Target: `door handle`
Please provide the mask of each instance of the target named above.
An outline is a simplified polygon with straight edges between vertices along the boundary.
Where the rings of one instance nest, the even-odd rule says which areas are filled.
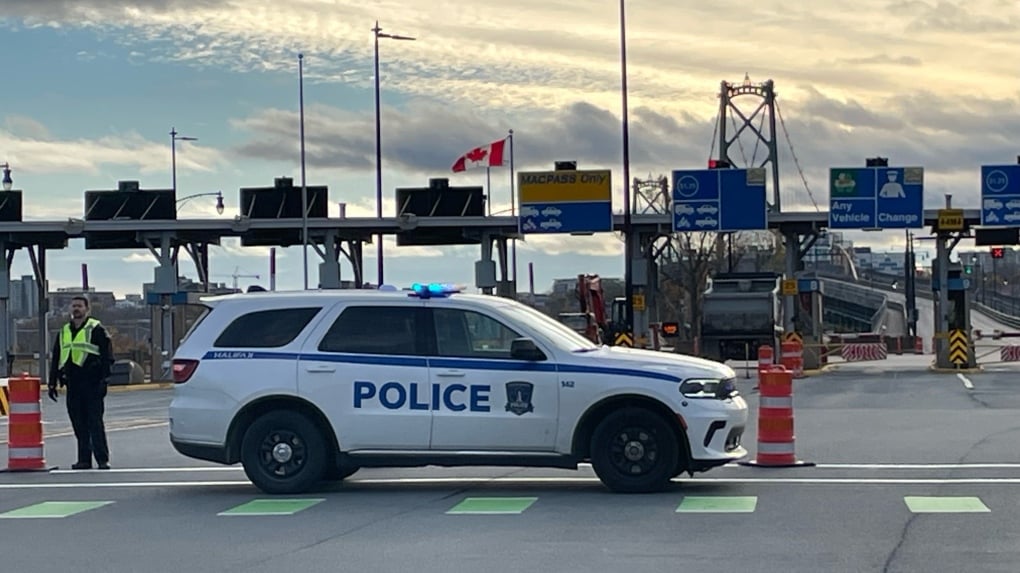
[[[437,376],[442,377],[465,377],[465,372],[461,370],[446,370],[442,371],[436,373]]]
[[[335,372],[336,368],[335,366],[327,366],[324,365],[320,366],[310,366],[306,367],[306,371],[310,373],[330,373]]]

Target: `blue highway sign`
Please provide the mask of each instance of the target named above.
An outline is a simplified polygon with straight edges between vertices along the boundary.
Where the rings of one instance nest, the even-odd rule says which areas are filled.
[[[1020,165],[990,165],[981,167],[981,226],[997,226],[1020,227]]]
[[[521,233],[532,234],[586,233],[612,230],[613,216],[611,203],[607,201],[582,202],[531,203],[522,205],[520,209],[520,223]]]
[[[525,234],[555,234],[609,232],[613,230],[611,170],[562,170],[561,171],[523,172],[518,174],[518,192],[520,210],[518,222],[520,231]]]
[[[852,167],[848,168],[831,168],[830,173],[830,194],[829,227],[844,229],[895,229],[922,228],[924,224],[923,177],[923,167]]]
[[[751,169],[677,170],[672,172],[673,204],[673,229],[677,232],[723,232],[767,229],[767,208],[764,167]]]

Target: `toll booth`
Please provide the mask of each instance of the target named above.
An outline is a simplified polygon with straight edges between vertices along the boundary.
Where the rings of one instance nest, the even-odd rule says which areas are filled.
[[[932,283],[933,292],[937,294],[934,298],[934,309],[937,317],[941,314],[947,318],[947,332],[943,335],[948,339],[945,343],[937,346],[939,350],[937,360],[939,365],[945,367],[976,368],[976,358],[971,335],[970,313],[971,309],[971,280],[964,274],[961,263],[949,263],[947,291],[948,308],[941,309],[938,294],[941,288],[936,266]]]
[[[814,278],[799,278],[797,282],[798,295],[794,320],[795,332],[799,337],[803,346],[803,369],[818,369],[826,363],[826,357],[824,352],[823,303],[824,288],[822,282]]]

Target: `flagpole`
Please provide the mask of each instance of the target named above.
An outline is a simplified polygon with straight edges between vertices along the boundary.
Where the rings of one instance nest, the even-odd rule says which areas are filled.
[[[510,174],[511,196],[511,215],[516,217],[516,204],[517,200],[516,193],[516,180],[514,164],[515,159],[514,146],[513,129],[509,129],[508,135],[510,146]],[[512,276],[511,280],[514,285],[515,292],[513,293],[515,300],[517,296],[516,290],[517,268],[516,239],[512,239],[511,244]],[[518,221],[518,232],[520,232],[520,224]]]
[[[491,167],[487,165],[486,170],[486,188],[487,208],[487,212],[488,216],[492,216],[492,208],[491,185]]]

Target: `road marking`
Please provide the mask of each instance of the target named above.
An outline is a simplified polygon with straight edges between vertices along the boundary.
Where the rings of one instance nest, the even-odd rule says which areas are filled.
[[[468,497],[444,513],[453,515],[460,514],[486,515],[509,514],[521,514],[537,501],[538,497]]]
[[[677,513],[752,513],[756,510],[757,496],[685,496],[675,511]]]
[[[689,479],[673,479],[674,482],[688,485],[695,484],[792,484],[817,485],[1020,485],[1020,478],[693,478]],[[524,485],[535,484],[563,485],[576,484],[600,484],[599,478],[530,477],[515,477],[493,478],[477,477],[473,478],[392,478],[344,480],[351,485],[422,485],[473,484],[477,485],[510,484]],[[135,482],[67,483],[0,483],[0,490],[41,489],[68,489],[186,487],[253,486],[249,480],[218,481],[167,481]]]
[[[310,499],[256,499],[217,514],[219,516],[271,516],[292,515],[325,501],[325,498],[314,498]]]
[[[863,463],[840,463],[826,464],[820,463],[815,466],[816,468],[827,469],[888,469],[892,470],[909,469],[923,470],[934,469],[1015,469],[1020,468],[1020,463],[917,463],[895,464]]]
[[[1020,463],[984,463],[977,462],[973,463],[827,463],[816,464],[815,468],[826,469],[867,469],[910,470],[963,469],[1020,469]],[[233,466],[211,466],[207,467],[197,466],[165,467],[114,468],[110,470],[101,470],[106,473],[167,473],[182,472],[186,473],[195,472],[243,472],[243,467],[235,465]],[[720,471],[737,470],[743,472],[758,472],[760,468],[748,468],[736,465],[728,465],[715,470]],[[49,472],[55,474],[99,473],[100,470],[58,470]],[[579,468],[591,468],[590,463],[583,462],[578,464]],[[475,479],[487,479],[485,478],[471,478]]]
[[[178,467],[156,468],[113,468],[109,470],[98,470],[94,469],[90,470],[52,470],[50,474],[69,474],[92,473],[122,473],[126,474],[143,473],[167,473],[210,472],[243,472],[243,467],[235,466],[226,466],[222,467]]]
[[[114,503],[112,501],[77,502],[60,501],[56,502],[44,502],[17,509],[0,514],[0,519],[58,518],[63,518]]]
[[[907,496],[903,499],[912,513],[986,513],[991,511],[978,497],[935,497]]]
[[[961,380],[965,388],[969,390],[974,389],[972,382],[965,376],[961,373],[957,373],[957,377]]]

